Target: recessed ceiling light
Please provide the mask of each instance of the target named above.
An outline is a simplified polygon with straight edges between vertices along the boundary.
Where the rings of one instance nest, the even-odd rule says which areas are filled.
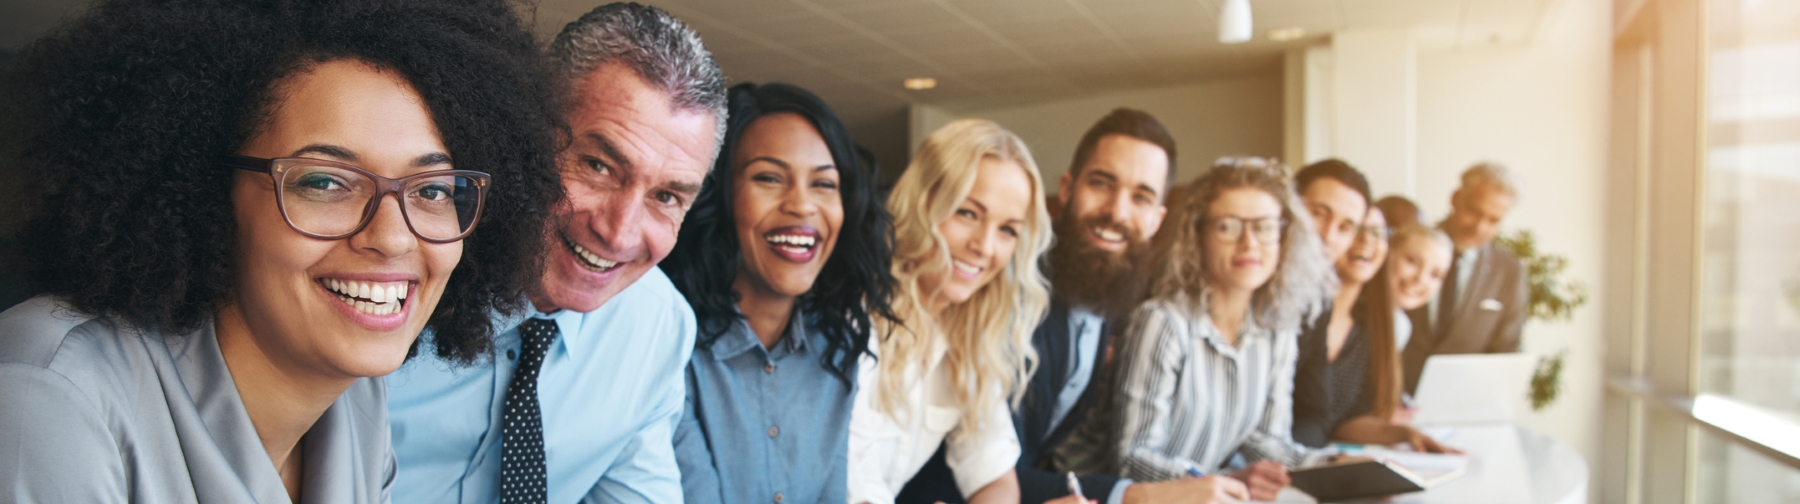
[[[917,78],[908,78],[903,81],[903,87],[910,90],[924,90],[936,88],[937,84],[936,79],[928,77],[919,77]]]
[[[1281,42],[1297,40],[1306,36],[1306,30],[1301,27],[1287,27],[1283,28],[1272,29],[1267,32],[1267,36],[1271,41]]]

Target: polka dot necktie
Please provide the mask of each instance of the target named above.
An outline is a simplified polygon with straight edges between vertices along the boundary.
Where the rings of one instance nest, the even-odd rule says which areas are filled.
[[[501,484],[501,504],[545,503],[547,498],[542,422],[537,387],[537,380],[545,353],[560,331],[554,321],[534,318],[526,321],[519,329],[522,343],[517,366],[507,390],[502,418],[503,430]]]

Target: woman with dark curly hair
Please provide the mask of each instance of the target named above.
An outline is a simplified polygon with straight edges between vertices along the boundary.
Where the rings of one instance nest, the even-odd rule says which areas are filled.
[[[537,277],[544,217],[560,195],[554,163],[556,102],[533,38],[505,1],[380,1],[244,2],[118,0],[93,6],[86,14],[24,50],[8,78],[5,124],[17,126],[6,170],[20,170],[40,188],[21,238],[41,295],[0,314],[0,431],[0,500],[42,502],[386,502],[396,473],[381,377],[402,365],[422,329],[436,331],[438,354],[466,361],[490,346],[490,313],[521,310],[522,288]]]
[[[858,359],[868,351],[873,316],[892,317],[887,302],[894,283],[888,267],[892,249],[891,222],[877,188],[878,176],[869,165],[859,163],[853,139],[831,108],[810,92],[789,84],[740,84],[729,91],[729,125],[719,158],[683,227],[676,247],[661,265],[694,308],[701,332],[687,371],[687,406],[674,438],[685,498],[692,503],[761,502],[778,493],[797,502],[845,502],[848,426],[854,397]],[[769,436],[770,424],[799,435]]]

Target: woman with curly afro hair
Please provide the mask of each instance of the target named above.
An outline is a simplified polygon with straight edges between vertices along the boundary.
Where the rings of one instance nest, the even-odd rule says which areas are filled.
[[[437,356],[466,363],[491,347],[491,314],[521,311],[523,287],[537,278],[546,216],[561,193],[553,160],[557,135],[557,97],[535,41],[504,0],[385,1],[373,0],[291,1],[116,0],[104,2],[23,50],[5,81],[6,179],[26,181],[28,217],[19,236],[30,277],[41,295],[0,313],[0,454],[0,500],[41,502],[387,502],[395,472],[382,379],[408,357],[422,329],[435,331]]]

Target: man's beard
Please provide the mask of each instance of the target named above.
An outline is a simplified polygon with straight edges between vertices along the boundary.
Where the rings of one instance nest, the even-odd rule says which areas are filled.
[[[1072,306],[1084,307],[1104,317],[1111,318],[1126,316],[1145,298],[1147,272],[1142,269],[1151,251],[1148,242],[1144,237],[1125,236],[1127,248],[1121,252],[1107,251],[1094,246],[1084,234],[1105,223],[1098,219],[1084,219],[1078,222],[1067,218],[1056,221],[1055,228],[1057,243],[1048,255],[1049,276],[1054,297]],[[1063,216],[1071,215],[1070,209],[1065,209]]]

